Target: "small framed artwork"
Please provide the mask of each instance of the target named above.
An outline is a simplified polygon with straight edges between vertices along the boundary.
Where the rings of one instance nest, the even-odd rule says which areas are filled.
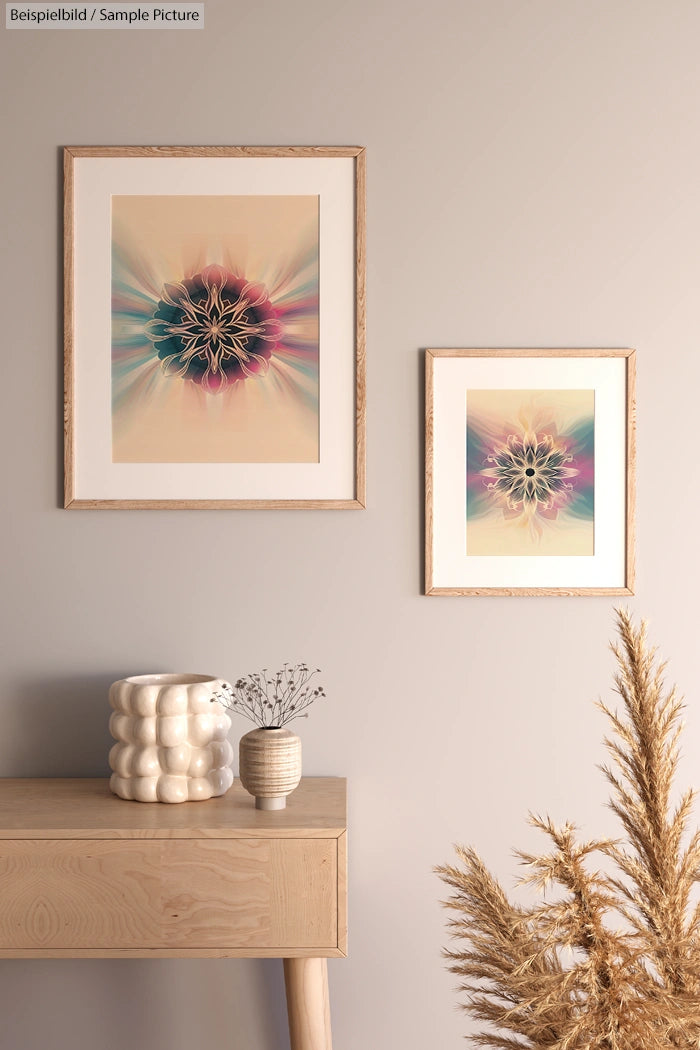
[[[426,351],[426,593],[432,595],[632,595],[634,583],[635,352],[627,349],[439,349]]]
[[[365,228],[364,221],[365,153],[358,147],[71,147],[65,149],[65,506],[72,508],[361,508],[365,502]]]

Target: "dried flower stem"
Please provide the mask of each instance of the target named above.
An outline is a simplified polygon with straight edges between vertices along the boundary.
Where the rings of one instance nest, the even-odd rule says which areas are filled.
[[[536,886],[544,895],[554,885],[559,893],[526,909],[513,905],[473,849],[456,848],[462,865],[436,868],[454,894],[444,903],[454,914],[447,924],[452,935],[466,942],[466,949],[445,952],[468,997],[464,1009],[489,1027],[472,1038],[476,1045],[512,1050],[697,1050],[700,1046],[700,904],[693,904],[693,888],[700,879],[700,831],[685,840],[695,793],[687,790],[674,810],[671,801],[678,760],[681,702],[674,689],[664,690],[664,666],[647,643],[646,625],[635,628],[627,611],[617,611],[619,644],[612,647],[619,665],[614,687],[624,703],[621,715],[600,704],[614,731],[605,742],[613,764],[602,769],[613,790],[610,805],[622,825],[625,840],[577,843],[573,824],[558,828],[547,818],[531,817],[531,822],[551,839],[552,851],[541,856],[517,853],[527,872],[522,881]],[[590,859],[596,855],[614,867],[611,875],[589,870]]]
[[[308,717],[306,710],[315,700],[327,696],[322,686],[313,687],[310,683],[320,669],[311,671],[306,664],[291,666],[286,664],[269,678],[267,668],[239,679],[232,686],[225,682],[222,688],[213,698],[228,708],[239,713],[259,727],[266,728],[281,728],[295,719]]]

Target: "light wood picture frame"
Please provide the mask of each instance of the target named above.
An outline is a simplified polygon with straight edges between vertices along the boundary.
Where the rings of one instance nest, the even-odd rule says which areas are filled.
[[[629,595],[634,593],[635,415],[635,351],[630,349],[430,349],[426,351],[425,594],[446,596]]]
[[[64,287],[65,507],[73,509],[356,509],[365,507],[365,151],[363,147],[130,147],[66,147],[64,151]]]

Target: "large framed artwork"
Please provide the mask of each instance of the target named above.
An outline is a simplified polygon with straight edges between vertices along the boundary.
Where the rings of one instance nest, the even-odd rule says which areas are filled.
[[[627,349],[438,349],[426,351],[426,593],[430,595],[618,595],[634,593],[635,353]]]
[[[360,508],[365,502],[365,395],[364,230],[365,156],[361,147],[71,147],[65,149],[65,506],[73,508]]]

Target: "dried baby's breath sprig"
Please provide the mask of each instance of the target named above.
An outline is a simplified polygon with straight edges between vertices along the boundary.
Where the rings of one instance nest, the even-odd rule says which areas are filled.
[[[687,836],[695,792],[687,791],[673,809],[673,786],[678,763],[681,703],[674,688],[664,689],[664,667],[647,643],[646,624],[635,628],[627,611],[617,611],[618,644],[612,647],[619,665],[614,687],[624,703],[620,714],[601,704],[613,730],[605,742],[613,762],[602,770],[613,790],[610,805],[622,825],[623,840],[578,842],[573,824],[557,828],[549,818],[531,817],[531,823],[548,837],[553,848],[543,855],[517,854],[527,873],[522,880],[543,893],[543,899],[524,909],[512,903],[473,849],[456,848],[461,864],[435,869],[454,893],[444,904],[452,913],[447,929],[467,946],[444,953],[467,995],[466,1011],[489,1026],[471,1039],[475,1045],[511,1050],[694,1050],[700,1049],[700,907],[692,893],[700,877],[700,832]],[[591,868],[597,857],[608,870]]]
[[[306,664],[289,665],[285,663],[281,669],[270,675],[267,668],[238,679],[234,684],[224,683],[221,689],[211,698],[230,709],[239,713],[261,728],[281,728],[296,719],[309,717],[307,709],[316,699],[325,698],[326,694],[323,686],[310,684],[320,669],[310,670]]]

